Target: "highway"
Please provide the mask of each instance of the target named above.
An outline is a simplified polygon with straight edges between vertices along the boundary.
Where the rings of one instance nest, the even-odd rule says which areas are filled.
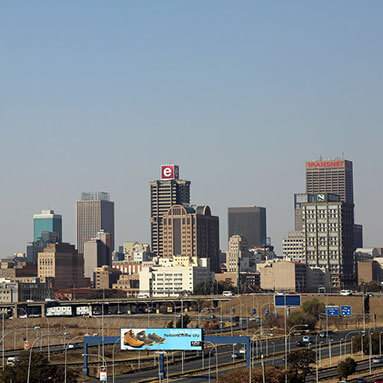
[[[128,382],[138,382],[142,380],[150,378],[153,380],[158,379],[158,367],[154,366],[149,370],[141,370],[115,377],[115,382],[121,383]],[[273,359],[272,355],[274,351],[274,346],[270,341],[269,346],[269,356],[265,356],[265,365],[284,366],[284,338],[272,340],[275,344],[275,358]],[[350,343],[346,345],[342,342],[342,351],[340,349],[339,340],[345,337],[348,332],[345,331],[332,334],[330,338],[332,343],[331,352],[332,357],[347,353],[350,354]],[[233,363],[233,368],[239,368],[238,363],[241,362],[237,359],[233,361],[232,357],[233,350],[233,346],[224,346],[218,348],[218,364],[222,369],[222,365],[226,365]],[[172,381],[183,382],[206,382],[208,379],[208,371],[205,370],[192,376],[182,376]],[[189,371],[202,369],[202,358],[199,357],[193,360],[187,360],[184,364],[184,370],[185,374]],[[180,374],[181,370],[181,363],[171,364],[167,365],[165,356],[165,368],[171,376],[174,374]],[[215,362],[216,358],[213,354],[210,361],[211,369],[210,375],[212,382],[215,374]],[[322,343],[321,354],[322,358],[329,358],[329,350],[326,346],[327,343]],[[324,378],[335,373],[327,370],[320,372],[319,377]],[[293,338],[291,342],[291,350],[303,349],[295,347],[295,340],[302,338]],[[207,354],[204,359],[204,366],[208,368],[209,360]],[[366,362],[358,364],[358,370],[366,368]],[[261,367],[259,359],[255,360],[255,367]],[[108,375],[111,376],[112,370],[111,366],[108,367]],[[235,352],[239,352],[240,346],[234,346]],[[263,342],[262,349],[265,355],[265,342]],[[315,376],[309,379],[306,381],[315,381]],[[325,340],[318,337],[318,343]]]

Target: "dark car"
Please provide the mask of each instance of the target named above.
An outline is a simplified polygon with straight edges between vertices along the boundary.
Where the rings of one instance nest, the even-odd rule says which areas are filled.
[[[383,362],[383,356],[377,356],[373,358],[372,359],[372,363],[375,364],[382,364]]]
[[[233,319],[233,321],[239,322],[240,319],[239,316],[234,316]]]
[[[374,380],[374,383],[383,383],[383,378],[378,378]]]
[[[210,314],[210,319],[215,319],[216,317],[213,313],[211,316]]]
[[[297,340],[295,343],[296,346],[299,347],[303,347],[307,345],[307,343],[306,343],[301,340]]]
[[[367,383],[367,380],[364,378],[357,378],[353,381],[356,383]]]

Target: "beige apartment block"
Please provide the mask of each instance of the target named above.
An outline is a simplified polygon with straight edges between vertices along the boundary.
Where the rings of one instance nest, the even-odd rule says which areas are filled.
[[[234,235],[229,238],[228,245],[228,249],[226,255],[226,264],[227,272],[238,272],[238,268],[240,264],[240,260],[246,255],[248,254],[248,247],[247,242],[245,238],[239,235]]]

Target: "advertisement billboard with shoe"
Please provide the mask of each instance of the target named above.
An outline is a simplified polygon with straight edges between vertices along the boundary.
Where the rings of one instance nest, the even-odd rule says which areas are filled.
[[[202,350],[202,329],[196,329],[165,328],[155,329],[134,329],[126,328],[121,330],[121,350]]]

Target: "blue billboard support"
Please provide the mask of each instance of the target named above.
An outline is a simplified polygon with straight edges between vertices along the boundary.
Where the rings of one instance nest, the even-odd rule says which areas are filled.
[[[92,337],[86,336],[84,337],[83,352],[84,358],[82,371],[83,375],[87,376],[89,375],[88,360],[88,345],[93,345],[102,344],[104,338],[104,344],[113,345],[119,341],[121,341],[121,338],[117,336],[108,336],[104,337],[98,336]],[[250,365],[250,338],[246,336],[204,336],[202,340],[216,344],[244,344],[246,348],[246,362],[248,368]],[[162,375],[165,376],[164,363],[164,358],[162,352],[160,355],[160,374],[164,374]]]

